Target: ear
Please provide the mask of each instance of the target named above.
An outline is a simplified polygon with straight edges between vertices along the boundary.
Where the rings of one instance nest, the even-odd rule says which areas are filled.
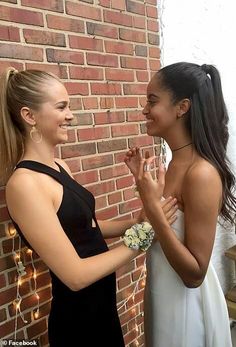
[[[33,113],[30,108],[26,107],[22,107],[20,111],[21,116],[26,123],[31,126],[35,125],[36,123],[35,118],[33,114]]]
[[[184,115],[185,114],[189,111],[191,105],[191,101],[187,98],[185,98],[180,101],[178,105],[177,118],[182,118]]]

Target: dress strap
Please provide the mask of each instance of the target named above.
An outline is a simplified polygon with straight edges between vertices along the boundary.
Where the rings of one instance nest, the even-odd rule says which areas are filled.
[[[39,162],[31,160],[23,160],[16,165],[16,169],[21,168],[25,168],[34,171],[49,175],[53,178],[59,183],[65,187],[71,190],[79,196],[86,204],[89,208],[92,213],[93,217],[95,217],[95,212],[94,199],[92,194],[71,177],[68,173],[60,164],[56,162],[56,163],[60,170],[60,172],[52,168],[51,167]],[[86,196],[87,198],[84,197]]]

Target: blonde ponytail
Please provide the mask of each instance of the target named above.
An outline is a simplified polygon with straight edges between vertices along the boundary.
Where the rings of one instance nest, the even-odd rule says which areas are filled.
[[[0,82],[0,159],[1,163],[0,168],[0,181],[1,185],[6,183],[10,176],[16,164],[22,156],[23,152],[23,138],[22,134],[19,129],[15,127],[12,121],[9,111],[7,103],[7,90],[9,79],[15,74],[19,72],[13,68],[8,68],[5,72],[1,77]]]
[[[2,75],[0,79],[0,184],[5,184],[11,175],[17,163],[22,157],[24,150],[24,143],[27,135],[26,130],[26,125],[21,116],[21,111],[22,107],[28,107],[37,111],[47,99],[47,88],[50,81],[54,80],[61,82],[58,77],[48,72],[37,70],[28,70],[19,72],[10,66]]]

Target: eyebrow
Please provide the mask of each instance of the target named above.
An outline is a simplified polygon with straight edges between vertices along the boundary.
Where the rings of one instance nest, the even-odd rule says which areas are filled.
[[[55,106],[60,105],[58,104],[67,105],[70,103],[67,101],[60,101],[56,103]]]
[[[150,98],[152,97],[159,98],[159,96],[155,94],[148,94],[147,97]]]

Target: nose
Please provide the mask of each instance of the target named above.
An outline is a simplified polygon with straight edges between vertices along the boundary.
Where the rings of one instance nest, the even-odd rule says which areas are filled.
[[[71,110],[69,109],[71,108],[68,108],[68,112],[66,114],[66,118],[67,120],[71,120],[75,117],[74,116]]]
[[[146,104],[142,111],[142,114],[146,116],[148,113],[149,112],[148,107],[148,103],[146,103]]]

